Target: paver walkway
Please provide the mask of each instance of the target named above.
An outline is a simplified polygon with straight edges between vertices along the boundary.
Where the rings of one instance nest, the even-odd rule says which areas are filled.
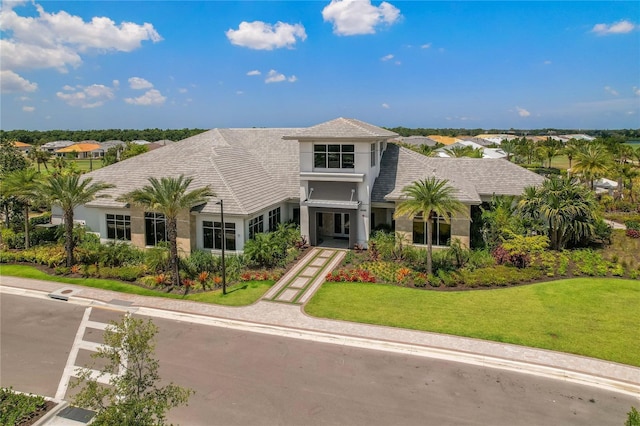
[[[324,248],[316,248],[312,249],[267,292],[262,300],[277,302],[284,302],[302,305],[306,303],[324,281],[327,274],[340,264],[345,255],[346,251]]]

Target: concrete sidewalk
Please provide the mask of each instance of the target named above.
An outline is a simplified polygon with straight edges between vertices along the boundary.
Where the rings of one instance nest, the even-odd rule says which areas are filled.
[[[640,368],[591,358],[552,351],[441,334],[315,318],[305,314],[301,305],[263,300],[246,307],[228,307],[181,300],[132,295],[66,284],[5,276],[0,276],[0,293],[18,294],[46,298],[48,294],[67,289],[71,290],[68,303],[110,307],[116,309],[129,310],[138,314],[231,328],[308,340],[442,359],[513,371],[583,384],[640,397]]]

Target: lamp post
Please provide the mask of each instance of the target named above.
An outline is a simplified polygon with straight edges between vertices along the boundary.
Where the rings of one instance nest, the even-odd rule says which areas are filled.
[[[226,235],[226,228],[224,220],[223,204],[223,200],[221,199],[215,204],[219,204],[221,208],[221,212],[222,242],[222,281],[223,295],[226,295],[226,276],[225,257]]]

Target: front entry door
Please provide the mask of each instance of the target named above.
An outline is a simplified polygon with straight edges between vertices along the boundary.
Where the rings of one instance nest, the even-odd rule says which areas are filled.
[[[341,237],[349,237],[349,213],[334,213],[334,235]]]

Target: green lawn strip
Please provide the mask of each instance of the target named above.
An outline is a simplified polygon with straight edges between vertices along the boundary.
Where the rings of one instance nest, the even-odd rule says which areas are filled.
[[[638,310],[640,303],[640,282],[631,280],[596,278],[577,278],[496,290],[444,292],[418,290],[387,285],[358,283],[325,283],[306,306],[304,311],[313,316],[450,334],[553,350],[593,357],[631,365],[640,366],[640,341],[637,336],[640,325]]]
[[[136,285],[113,280],[90,278],[71,278],[63,276],[52,276],[31,266],[2,264],[0,268],[0,275],[12,276],[64,283],[96,288],[131,294],[187,300],[231,306],[243,306],[251,304],[257,300],[273,285],[273,281],[250,281],[241,283],[228,287],[227,294],[223,295],[221,290],[189,294],[187,296],[144,288]]]

